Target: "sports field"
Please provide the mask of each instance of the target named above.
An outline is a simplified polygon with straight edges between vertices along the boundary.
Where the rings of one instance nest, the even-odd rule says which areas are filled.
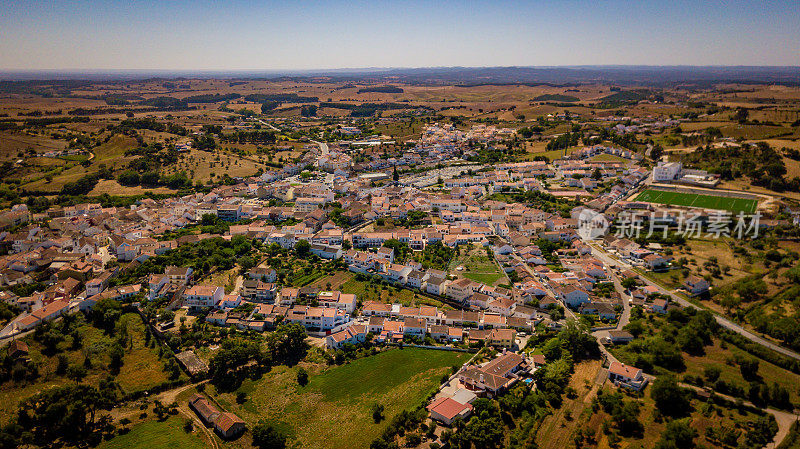
[[[665,191],[650,189],[645,189],[634,200],[639,201],[669,205],[692,207],[708,209],[725,210],[735,213],[743,212],[746,213],[751,213],[755,212],[757,205],[757,200],[753,199],[736,198],[688,193]]]

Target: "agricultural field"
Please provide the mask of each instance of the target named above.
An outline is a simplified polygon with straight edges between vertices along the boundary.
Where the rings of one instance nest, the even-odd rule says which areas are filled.
[[[212,394],[222,406],[242,417],[250,426],[263,418],[282,429],[301,447],[337,449],[367,447],[384,429],[386,422],[374,423],[371,409],[375,403],[385,406],[385,416],[390,419],[401,411],[415,408],[436,389],[442,376],[451,372],[451,367],[460,365],[467,361],[472,354],[407,348],[383,351],[376,355],[358,359],[345,365],[325,368],[316,365],[304,367],[310,372],[309,383],[301,387],[297,382],[298,367],[278,366],[259,380],[246,380],[238,391],[246,394],[247,401],[239,405],[235,399],[236,393]]]
[[[636,196],[635,201],[639,201],[669,205],[730,211],[735,214],[741,212],[750,214],[755,212],[758,202],[754,199],[734,198],[690,193],[672,192],[650,189],[646,189]]]
[[[255,160],[253,156],[243,157],[230,153],[201,151],[192,149],[188,152],[182,154],[176,164],[164,169],[166,175],[184,172],[195,182],[207,183],[212,180],[220,178],[225,174],[234,177],[240,177],[253,176],[260,169],[265,169],[266,165]]]

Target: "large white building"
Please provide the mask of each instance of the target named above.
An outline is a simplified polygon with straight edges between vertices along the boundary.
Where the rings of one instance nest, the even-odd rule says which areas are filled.
[[[659,162],[656,167],[653,168],[653,172],[652,176],[654,181],[669,181],[673,180],[678,177],[682,170],[682,164],[679,162],[670,162],[666,163],[662,162]]]
[[[308,213],[323,207],[326,201],[322,198],[311,198],[305,197],[296,199],[294,209],[297,213],[298,212]]]

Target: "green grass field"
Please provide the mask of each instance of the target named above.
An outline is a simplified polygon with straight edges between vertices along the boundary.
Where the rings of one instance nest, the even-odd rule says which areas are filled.
[[[364,302],[369,301],[373,301],[385,303],[397,303],[407,306],[429,305],[443,309],[450,309],[452,308],[434,297],[418,292],[403,288],[392,286],[375,284],[371,284],[367,282],[359,281],[354,278],[350,279],[340,284],[338,288],[341,292],[351,294],[356,294],[359,301]],[[322,278],[315,282],[321,288],[325,288],[325,283],[326,278]]]
[[[237,414],[250,424],[266,418],[294,438],[296,447],[333,448],[346,448],[367,447],[384,429],[391,418],[403,410],[415,407],[437,388],[442,375],[451,373],[450,366],[463,364],[472,354],[407,348],[389,350],[375,355],[359,359],[345,365],[331,367],[321,371],[307,367],[311,374],[308,385],[300,388],[296,379],[298,367],[278,366],[258,381],[246,380],[240,389],[247,394],[248,400],[243,404],[236,404],[235,393],[220,394],[215,396],[222,406]],[[386,420],[377,424],[373,422],[371,410],[374,403],[384,404]]]
[[[172,417],[162,422],[156,421],[147,421],[136,425],[126,434],[117,436],[100,444],[97,449],[133,449],[137,448],[146,449],[204,449],[208,446],[196,430],[194,433],[186,433],[183,429],[182,418]]]
[[[463,250],[460,256],[453,258],[448,269],[449,273],[489,285],[492,285],[506,280],[504,275],[493,259],[488,256],[482,247],[473,246],[472,248]]]
[[[757,200],[753,199],[736,198],[697,194],[665,191],[650,189],[645,189],[634,200],[639,201],[669,205],[682,206],[708,209],[725,210],[735,213],[742,212],[747,213],[751,213],[755,212],[757,205]]]

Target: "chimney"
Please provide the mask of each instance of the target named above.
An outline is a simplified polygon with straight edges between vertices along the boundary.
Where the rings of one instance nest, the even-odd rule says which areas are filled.
[[[482,372],[479,376],[479,382],[483,383],[484,381],[484,375]]]

